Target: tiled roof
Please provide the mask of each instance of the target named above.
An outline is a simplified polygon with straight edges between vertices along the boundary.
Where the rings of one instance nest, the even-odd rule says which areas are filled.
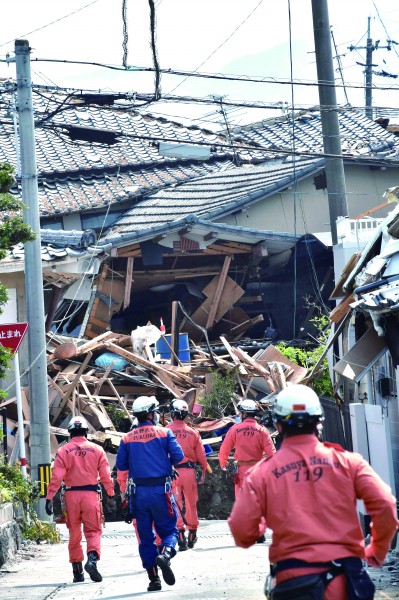
[[[246,228],[239,226],[227,225],[223,223],[217,223],[204,219],[199,218],[195,215],[190,214],[180,219],[151,226],[121,233],[115,231],[115,237],[110,236],[106,239],[99,241],[99,249],[102,244],[110,243],[114,246],[124,246],[128,244],[140,242],[164,235],[184,229],[190,234],[204,236],[211,231],[218,240],[226,240],[252,244],[267,240],[268,244],[268,252],[271,254],[282,252],[293,247],[300,238],[300,234],[294,234],[283,232],[277,232],[270,230],[261,230],[253,228]]]
[[[193,214],[205,219],[215,220],[242,206],[246,206],[279,190],[285,189],[294,181],[315,173],[324,168],[324,160],[305,160],[294,163],[290,161],[278,164],[239,167],[225,172],[213,173],[201,178],[170,188],[164,189],[151,196],[144,199],[131,208],[119,219],[115,223],[106,234],[105,239],[114,238],[116,234],[126,234],[146,229],[150,227],[172,222],[188,215]]]
[[[167,185],[180,182],[231,166],[230,154],[223,149],[213,153],[208,161],[166,157],[162,156],[158,149],[157,140],[183,141],[192,144],[201,143],[211,145],[219,141],[226,143],[226,138],[213,132],[193,126],[189,127],[161,118],[139,113],[125,105],[106,107],[77,105],[64,95],[39,93],[34,92],[36,155],[38,172],[40,212],[42,216],[97,209],[114,202],[128,201],[132,196],[138,196],[161,188]],[[5,84],[0,82],[0,91],[2,98],[0,105],[0,161],[7,161],[16,168],[18,162],[11,108],[11,97],[5,88]],[[72,142],[60,126],[66,125],[106,130],[125,134],[113,145],[78,141]],[[12,192],[20,193],[20,187],[16,185]]]
[[[263,148],[271,148],[271,153],[262,153],[263,160],[278,156],[285,156],[292,151],[294,137],[296,152],[323,153],[323,141],[320,112],[316,110],[297,115],[293,124],[292,119],[281,117],[233,129],[233,133],[236,138],[246,143],[256,143]],[[399,137],[389,132],[369,118],[364,113],[354,109],[346,108],[338,111],[342,152],[344,157],[367,158],[374,160],[399,160]]]

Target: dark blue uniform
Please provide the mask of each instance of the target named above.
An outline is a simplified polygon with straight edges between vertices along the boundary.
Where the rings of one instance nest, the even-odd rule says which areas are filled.
[[[172,473],[172,465],[177,465],[184,457],[184,453],[171,430],[155,425],[149,421],[140,425],[126,434],[121,441],[117,454],[116,465],[119,470],[124,471],[129,470],[129,477],[134,483],[130,491],[131,510],[136,522],[140,539],[139,550],[142,563],[144,568],[149,569],[156,565],[156,558],[158,554],[153,528],[153,524],[162,541],[162,546],[174,549],[178,541],[177,512],[171,489],[171,484],[167,482]]]

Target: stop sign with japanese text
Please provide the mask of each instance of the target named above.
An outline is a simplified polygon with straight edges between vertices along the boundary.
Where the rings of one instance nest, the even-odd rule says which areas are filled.
[[[21,342],[28,328],[29,323],[14,323],[12,324],[0,324],[0,345],[11,350],[14,355],[17,352]]]

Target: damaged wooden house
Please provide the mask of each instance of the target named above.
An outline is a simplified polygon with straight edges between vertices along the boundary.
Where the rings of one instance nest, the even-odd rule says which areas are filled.
[[[398,396],[399,368],[399,226],[398,186],[386,191],[385,199],[389,204],[390,211],[386,218],[370,220],[367,228],[356,222],[348,220],[340,224],[347,228],[353,227],[356,234],[352,239],[352,244],[339,248],[346,259],[337,273],[337,283],[331,295],[336,304],[330,315],[332,326],[331,334],[327,349],[337,401],[341,407],[346,433],[347,445],[363,455],[398,496],[399,492],[399,416]]]

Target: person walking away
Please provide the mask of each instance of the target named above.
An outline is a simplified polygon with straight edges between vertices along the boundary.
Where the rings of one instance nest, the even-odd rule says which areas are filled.
[[[190,415],[187,403],[182,400],[176,399],[172,402],[171,411],[172,423],[166,426],[172,430],[184,453],[184,460],[175,466],[179,476],[173,481],[173,492],[178,508],[178,518],[177,525],[179,532],[178,548],[181,552],[193,547],[197,541],[197,533],[199,522],[197,510],[198,492],[195,463],[199,463],[202,469],[202,476],[199,483],[203,483],[208,465],[204,447],[199,432],[184,421]],[[185,519],[188,530],[188,539],[186,539],[186,528],[181,512],[183,504],[183,496],[185,505]]]
[[[282,437],[282,444],[278,452],[268,461],[261,461],[248,473],[242,489],[236,499],[228,522],[236,545],[246,548],[254,544],[267,525],[273,532],[269,556],[271,567],[269,582],[275,579],[276,587],[269,586],[269,598],[282,600],[311,598],[328,600],[369,599],[374,598],[374,586],[362,565],[362,558],[372,567],[381,567],[398,526],[395,500],[389,488],[361,455],[347,451],[338,445],[319,441],[318,436],[324,415],[317,394],[307,386],[296,384],[286,388],[278,394],[273,411],[274,422]],[[371,519],[371,540],[366,548],[356,509],[356,500],[362,500]]]
[[[222,470],[226,470],[228,459],[233,448],[235,448],[234,458],[237,462],[238,471],[235,475],[235,497],[237,498],[239,492],[242,487],[245,475],[249,469],[265,456],[267,458],[271,458],[276,451],[272,440],[267,428],[257,422],[255,417],[258,413],[257,403],[249,399],[243,399],[238,403],[237,408],[241,416],[241,422],[233,425],[228,431],[221,445],[219,452],[219,462]]]
[[[72,564],[73,574],[73,582],[84,582],[84,575],[82,565],[84,558],[82,546],[82,526],[87,545],[87,561],[83,569],[89,574],[92,581],[101,582],[102,578],[96,566],[101,556],[102,510],[99,481],[104,487],[109,497],[109,509],[113,510],[114,502],[114,485],[110,472],[110,467],[104,450],[99,446],[87,440],[88,428],[87,421],[81,416],[76,416],[71,419],[68,426],[70,441],[59,449],[55,458],[51,477],[46,496],[46,511],[48,515],[53,515],[53,499],[62,484],[66,507],[66,524],[69,531],[69,559]]]
[[[170,561],[176,553],[175,547],[178,541],[177,512],[172,492],[172,484],[173,466],[182,461],[185,455],[171,430],[157,425],[159,418],[158,408],[159,404],[154,396],[141,396],[134,401],[132,409],[134,417],[138,419],[138,426],[127,433],[122,439],[117,453],[116,464],[118,471],[129,470],[129,494],[131,516],[135,518],[140,539],[139,551],[143,566],[147,571],[150,581],[147,591],[156,591],[161,589],[161,582],[157,572],[160,567],[165,584],[174,585],[175,577],[170,565]],[[153,525],[161,540],[161,549],[156,546]]]
[[[140,539],[137,527],[136,519],[133,519],[130,515],[130,509],[128,505],[129,495],[129,487],[128,483],[129,475],[129,470],[121,471],[117,469],[117,473],[116,480],[119,486],[121,494],[122,504],[121,508],[122,508],[126,511],[125,522],[128,524],[132,523],[134,528],[137,541],[140,542]],[[155,542],[157,546],[161,546],[161,540],[158,534],[155,532],[156,537]]]

